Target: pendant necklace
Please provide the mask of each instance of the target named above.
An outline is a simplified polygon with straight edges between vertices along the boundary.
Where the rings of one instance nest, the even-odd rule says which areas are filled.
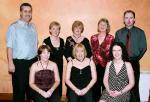
[[[44,69],[42,62],[40,60],[41,67],[42,65],[43,70],[46,69],[47,69],[49,61],[47,63],[46,67]]]
[[[83,62],[85,58],[84,56],[83,60],[76,59],[78,60],[76,61]],[[82,74],[82,70],[81,68],[79,73]]]

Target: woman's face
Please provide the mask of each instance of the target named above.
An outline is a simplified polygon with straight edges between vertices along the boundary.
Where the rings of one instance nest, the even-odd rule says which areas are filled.
[[[47,49],[44,49],[41,54],[40,57],[42,61],[48,61],[50,56],[50,51],[49,53]]]
[[[80,26],[76,26],[78,27],[74,27],[73,32],[73,33],[77,35],[81,35],[82,31],[82,27]]]
[[[99,33],[100,32],[106,32],[107,28],[107,23],[102,21],[101,21],[98,26]]]
[[[122,50],[120,46],[116,45],[115,45],[112,50],[114,59],[118,60],[116,59],[122,59]]]
[[[59,26],[53,25],[55,26],[51,26],[53,27],[49,30],[51,34],[51,35],[55,36],[59,36],[60,30]]]
[[[80,47],[76,49],[76,53],[74,54],[76,54],[76,58],[79,60],[83,60],[85,56],[84,49]]]

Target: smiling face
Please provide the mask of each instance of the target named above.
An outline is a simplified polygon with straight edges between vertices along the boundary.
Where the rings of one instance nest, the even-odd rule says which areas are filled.
[[[26,22],[30,22],[32,18],[32,10],[30,6],[22,6],[22,10],[20,12],[20,16],[22,20]]]
[[[112,52],[114,59],[118,60],[121,59],[122,59],[122,50],[120,46],[116,45],[114,45],[112,51]]]
[[[85,58],[85,53],[84,48],[80,47],[79,47],[77,48],[76,49],[76,53],[75,51],[76,59],[77,59],[81,61]]]
[[[102,21],[101,21],[98,26],[98,31],[101,32],[106,32],[107,28],[107,23]]]
[[[80,26],[76,26],[78,27],[74,27],[73,32],[73,33],[77,35],[81,35],[82,31],[82,27]]]
[[[60,27],[56,25],[53,25],[50,30],[49,30],[51,35],[56,36],[56,37],[59,36],[60,31]]]
[[[134,15],[130,12],[129,12],[125,14],[124,17],[124,22],[125,26],[129,28],[133,26],[135,22],[135,20]]]
[[[47,60],[48,62],[50,55],[50,51],[49,53],[47,49],[43,49],[42,53],[40,54],[40,58],[41,60],[46,62]]]

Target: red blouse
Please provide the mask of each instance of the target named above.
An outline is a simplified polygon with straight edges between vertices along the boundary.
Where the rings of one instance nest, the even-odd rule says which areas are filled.
[[[100,46],[98,36],[100,34],[96,34],[92,36],[91,37],[91,44],[93,56],[93,61],[94,59],[95,64],[99,64],[103,67],[105,68],[108,61],[109,54],[109,50],[111,45],[114,40],[114,37],[112,35],[108,34],[107,33],[104,40],[101,44]]]

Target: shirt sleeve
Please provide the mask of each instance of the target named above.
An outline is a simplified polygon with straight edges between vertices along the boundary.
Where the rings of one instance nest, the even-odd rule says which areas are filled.
[[[85,46],[87,52],[87,56],[89,59],[92,55],[92,53],[90,43],[88,39],[86,39],[84,46]]]
[[[115,40],[113,41],[117,42],[121,42],[119,40],[118,32],[116,32],[115,36]]]
[[[11,27],[10,25],[6,34],[6,43],[8,48],[13,48],[13,42],[15,33],[15,29],[13,25],[11,25]]]
[[[140,37],[141,42],[140,40],[140,46],[139,51],[140,49],[140,55],[138,57],[139,60],[142,58],[145,53],[147,49],[147,45],[145,33],[146,32],[142,31]]]
[[[68,37],[66,40],[64,52],[64,55],[66,59],[69,57],[73,57],[71,56],[72,54],[71,48],[72,49],[68,40]]]

